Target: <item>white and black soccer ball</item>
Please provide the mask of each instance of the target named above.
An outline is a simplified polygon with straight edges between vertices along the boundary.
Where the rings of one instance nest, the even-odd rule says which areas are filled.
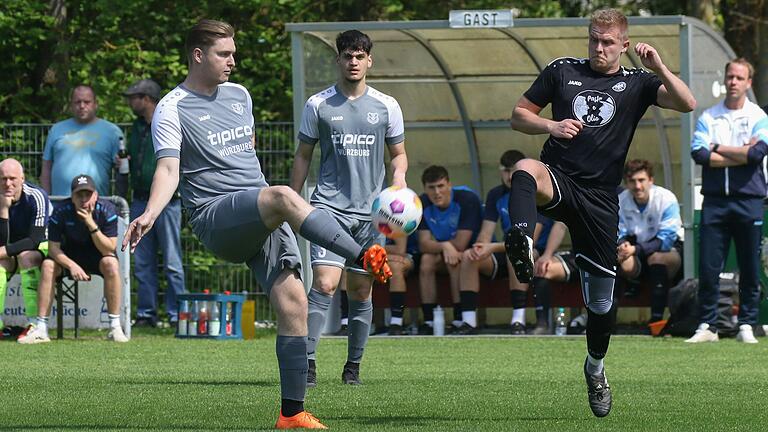
[[[383,190],[374,201],[372,207],[372,220],[377,229],[389,238],[395,238],[409,235],[416,230],[421,220],[423,211],[421,201],[418,195],[412,190],[408,188],[401,188],[392,186]]]

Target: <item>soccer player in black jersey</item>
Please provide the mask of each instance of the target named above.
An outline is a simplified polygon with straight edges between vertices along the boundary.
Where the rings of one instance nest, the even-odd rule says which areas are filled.
[[[539,160],[525,159],[515,164],[509,210],[512,227],[506,236],[506,250],[520,282],[528,282],[533,274],[532,240],[537,211],[564,223],[569,227],[581,277],[583,295],[588,312],[587,339],[588,354],[584,367],[590,407],[597,417],[607,416],[611,407],[611,391],[605,378],[603,361],[615,321],[615,313],[612,309],[613,286],[616,273],[616,246],[618,226],[618,204],[616,188],[621,182],[622,170],[635,128],[648,107],[654,105],[682,112],[693,111],[696,102],[688,87],[664,65],[656,49],[645,43],[636,43],[634,50],[642,65],[654,73],[639,69],[627,69],[620,65],[621,56],[630,48],[627,18],[614,8],[594,12],[589,27],[589,59],[561,58],[550,63],[516,104],[511,121],[512,128],[528,134],[549,134]],[[548,104],[552,104],[552,119],[541,117],[540,112]]]

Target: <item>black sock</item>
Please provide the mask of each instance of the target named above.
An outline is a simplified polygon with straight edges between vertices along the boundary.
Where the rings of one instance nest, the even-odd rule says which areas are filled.
[[[526,307],[527,299],[527,291],[515,290],[510,290],[510,296],[513,309],[521,309]]]
[[[548,324],[548,320],[550,305],[550,301],[551,291],[549,281],[542,278],[534,278],[532,282],[534,289],[534,294],[536,309],[536,318],[538,323]]]
[[[588,315],[586,332],[587,338],[587,346],[589,355],[596,359],[600,359],[604,358],[607,352],[611,335],[615,326],[616,316],[616,303],[606,314],[600,315],[593,312],[589,309],[586,310]]]
[[[348,318],[349,312],[349,305],[347,291],[342,290],[340,296],[341,294],[341,319]]]
[[[390,300],[390,306],[391,316],[395,318],[401,318],[403,317],[405,298],[405,293],[401,292],[390,292],[389,296]]]
[[[478,292],[468,291],[460,291],[461,306],[461,310],[469,312],[478,310],[477,309],[478,300],[477,302]]]
[[[509,214],[512,225],[519,227],[532,239],[534,235],[534,230],[537,219],[536,199],[537,185],[536,180],[527,171],[518,170],[512,176],[512,185],[509,200]]]
[[[664,311],[667,300],[667,269],[665,265],[659,264],[654,264],[649,266],[648,275],[652,288],[651,307],[651,321],[654,322],[663,319]]]
[[[436,308],[436,303],[423,303],[421,307],[422,307],[422,311],[424,320],[426,322],[432,322],[434,319],[434,313],[433,313],[435,306]]]
[[[454,321],[462,321],[462,315],[461,317],[462,307],[462,303],[460,302],[458,303],[454,303],[453,306],[453,317]]]
[[[299,401],[288,399],[281,399],[281,414],[285,417],[291,417],[295,415],[304,411],[303,401]]]

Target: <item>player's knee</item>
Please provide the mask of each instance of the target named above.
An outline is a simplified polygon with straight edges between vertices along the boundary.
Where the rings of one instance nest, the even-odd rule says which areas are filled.
[[[332,278],[316,277],[313,281],[313,289],[327,295],[333,295],[338,285],[338,280],[332,280]]]
[[[271,194],[274,201],[276,201],[279,207],[284,209],[294,205],[298,199],[302,198],[291,188],[287,186],[281,185],[277,186],[273,186],[269,188]]]
[[[112,277],[118,275],[119,269],[119,265],[117,259],[113,256],[104,256],[99,263],[100,270],[102,274],[105,278]]]
[[[35,251],[24,251],[18,255],[18,261],[20,269],[26,269],[39,267],[42,261],[42,257],[39,252]]]
[[[603,315],[609,312],[612,306],[612,298],[598,298],[596,299],[591,299],[586,305],[588,309],[594,313],[599,315]]]

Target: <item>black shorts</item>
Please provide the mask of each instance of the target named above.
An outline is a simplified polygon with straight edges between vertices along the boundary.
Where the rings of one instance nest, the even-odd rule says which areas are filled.
[[[74,251],[64,251],[65,254],[83,269],[87,273],[90,275],[95,275],[103,276],[98,265],[104,256],[97,250],[93,249],[84,249],[86,250]],[[113,254],[109,255],[110,256],[117,257]]]
[[[611,277],[615,277],[617,261],[616,244],[618,233],[618,200],[616,189],[581,185],[552,166],[547,166],[553,185],[553,198],[551,202],[538,208],[539,212],[546,216],[564,223],[568,226],[572,242],[576,265],[581,269],[592,274]]]
[[[678,239],[672,246],[672,250],[676,250],[681,258],[681,264],[676,273],[672,278],[672,284],[675,285],[681,280],[683,276],[683,264],[682,260],[684,247],[683,242]],[[644,277],[647,273],[646,270],[650,267],[647,261],[648,257],[644,256],[638,259],[638,267],[637,277],[628,278],[631,280],[638,280]]]
[[[571,251],[559,251],[554,254],[554,258],[559,260],[564,269],[566,280],[564,281],[570,283],[577,282],[581,279],[575,261],[575,254]]]
[[[508,277],[509,275],[507,264],[507,258],[506,253],[502,252],[496,252],[490,255],[493,261],[493,269],[491,274],[484,277],[488,280],[504,279]]]

